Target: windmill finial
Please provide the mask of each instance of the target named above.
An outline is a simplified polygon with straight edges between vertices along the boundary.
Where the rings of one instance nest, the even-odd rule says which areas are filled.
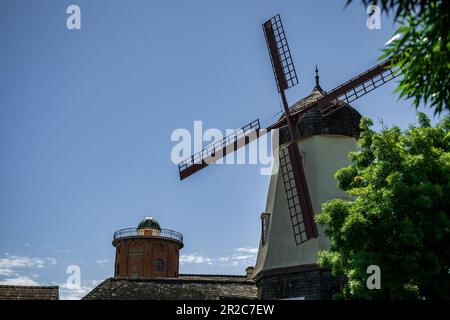
[[[316,87],[320,87],[319,80],[320,76],[319,75],[319,71],[316,63],[315,67],[315,71],[316,77],[315,75],[316,83]]]
[[[319,72],[317,65],[316,63],[315,68],[315,72],[316,76],[315,74],[316,85],[314,89],[315,90],[317,90],[321,92],[324,92],[320,85],[319,80],[320,79]]]

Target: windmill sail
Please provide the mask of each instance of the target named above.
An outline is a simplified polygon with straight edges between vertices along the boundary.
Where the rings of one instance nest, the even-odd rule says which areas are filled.
[[[280,16],[281,15],[277,15],[272,18],[263,24],[263,29],[272,65],[277,84],[278,92],[281,93],[285,90],[297,84],[298,80],[296,72],[291,55]]]
[[[296,246],[312,238],[317,237],[317,230],[314,219],[310,196],[304,171],[302,161],[295,138],[294,121],[290,114],[289,106],[285,94],[285,90],[297,84],[298,80],[280,16],[278,14],[263,24],[263,28],[270,57],[279,93],[280,93],[282,100],[290,135],[290,142],[288,146],[280,151],[280,163],[291,220]]]
[[[295,122],[304,114],[313,108],[319,107],[323,116],[326,116],[334,112],[344,106],[337,102],[342,101],[348,103],[352,102],[356,100],[397,77],[400,73],[399,70],[392,70],[389,59],[383,62],[340,85],[308,105],[300,109],[290,113],[291,116]],[[287,117],[284,117],[267,128],[269,130],[284,127],[287,123]]]
[[[260,130],[260,126],[259,119],[256,119],[222,139],[222,140],[210,145],[204,149],[181,162],[178,165],[180,180],[184,179],[233,152],[241,148],[260,137],[260,136],[268,132],[265,130]]]
[[[310,239],[318,236],[317,228],[313,220],[313,213],[312,206],[303,169],[302,159],[296,142],[292,142],[286,147],[280,149],[280,168],[286,195],[287,202],[296,245],[298,245]]]
[[[321,113],[325,116],[339,109],[343,105],[336,102],[343,101],[347,103],[350,103],[379,87],[398,76],[396,72],[390,68],[390,61],[388,60],[364,72],[350,80],[344,83],[332,90],[323,97],[318,100],[317,104],[320,109]]]

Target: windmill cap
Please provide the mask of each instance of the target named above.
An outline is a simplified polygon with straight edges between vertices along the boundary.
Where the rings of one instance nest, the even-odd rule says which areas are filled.
[[[152,217],[145,217],[139,224],[137,228],[138,229],[143,229],[147,228],[161,230],[161,228],[157,220]]]
[[[322,114],[321,110],[317,106],[310,109],[303,114],[298,120],[296,124],[297,130],[295,134],[297,139],[302,139],[317,135],[338,135],[352,137],[358,139],[360,134],[360,130],[359,125],[361,117],[360,113],[346,102],[339,100],[338,103],[341,108],[327,115]],[[326,94],[317,87],[312,90],[311,94],[300,100],[290,107],[291,112],[299,111],[315,102],[316,100],[325,95]],[[286,143],[290,141],[290,137],[288,129],[285,127],[280,129],[279,136],[280,144]],[[279,118],[281,119],[286,116],[284,114]]]

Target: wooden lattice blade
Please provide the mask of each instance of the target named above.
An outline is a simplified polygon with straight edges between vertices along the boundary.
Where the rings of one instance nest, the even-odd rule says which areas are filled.
[[[398,73],[391,69],[389,60],[388,60],[364,72],[350,80],[342,84],[329,92],[324,96],[318,99],[316,104],[320,109],[321,113],[325,116],[339,109],[342,105],[341,101],[348,103],[350,103],[356,100],[372,91],[397,77]]]
[[[354,101],[397,77],[400,74],[398,70],[392,70],[390,64],[390,60],[386,60],[378,65],[366,71],[346,82],[338,86],[313,102],[306,106],[298,110],[291,112],[291,115],[295,121],[304,114],[313,108],[319,107],[323,115],[325,116],[339,109],[343,105],[338,101],[343,101],[349,103]],[[285,116],[270,126],[269,129],[279,128],[287,124]]]
[[[256,120],[240,129],[238,129],[243,131],[237,136],[232,135],[228,136],[221,141],[204,149],[200,152],[190,157],[182,162],[178,165],[179,169],[180,180],[184,180],[186,178],[232,153],[252,142],[268,132],[270,130],[264,129],[260,129],[259,120]]]
[[[303,167],[301,156],[296,142],[292,142],[286,147],[280,149],[280,168],[286,195],[287,202],[296,245],[298,245],[310,239],[318,237],[317,227],[314,221],[314,215],[311,200]]]
[[[281,92],[299,83],[296,72],[283,26],[280,15],[276,15],[267,21],[262,25],[271,61],[274,74],[277,84],[278,91]]]

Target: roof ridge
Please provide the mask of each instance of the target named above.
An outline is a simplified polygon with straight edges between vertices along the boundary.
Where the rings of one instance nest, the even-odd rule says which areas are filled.
[[[233,277],[242,278],[246,278],[246,275],[240,275],[216,274],[179,274],[180,277],[217,277]]]
[[[0,284],[0,287],[5,288],[37,288],[52,289],[59,288],[59,286],[57,285],[48,286],[46,285],[6,285]]]

